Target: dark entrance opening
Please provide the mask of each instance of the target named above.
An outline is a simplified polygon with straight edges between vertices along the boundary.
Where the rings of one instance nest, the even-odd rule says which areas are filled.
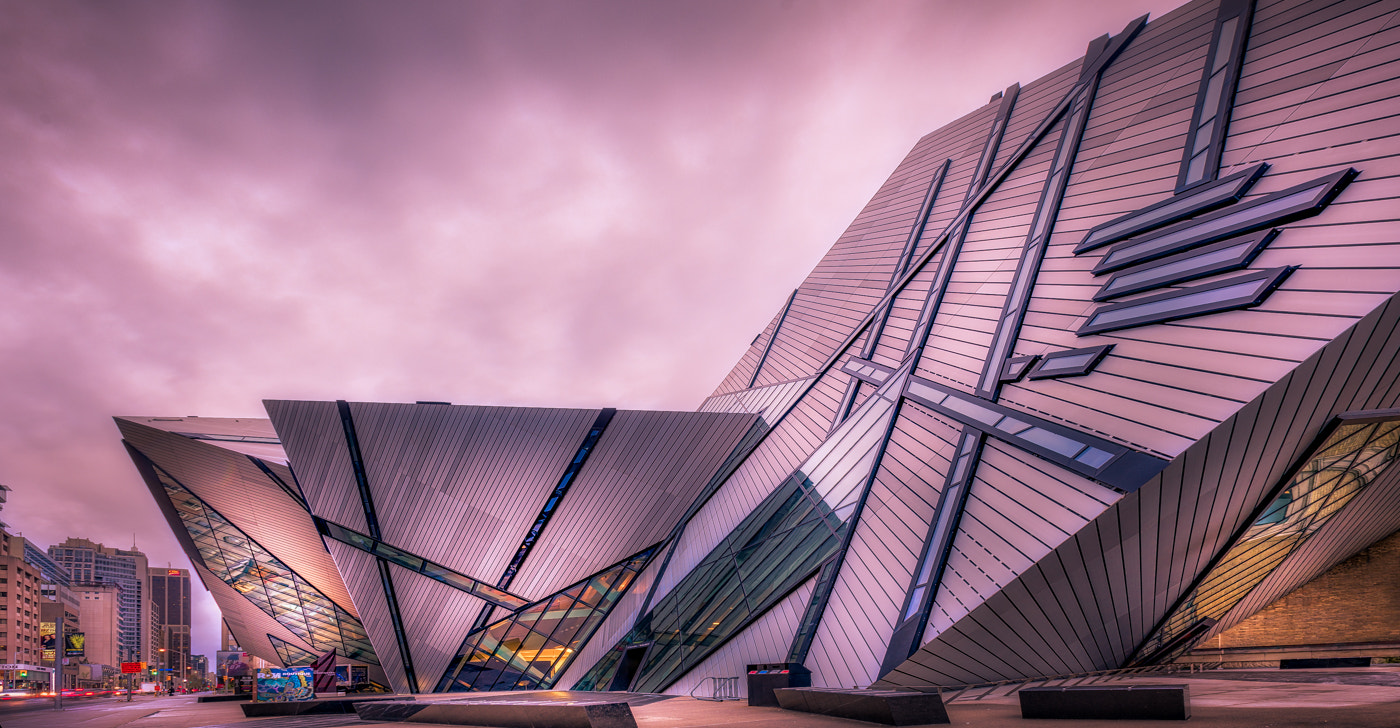
[[[627,691],[631,684],[641,664],[646,651],[650,645],[642,645],[627,648],[622,658],[612,681],[607,690],[611,691]]]

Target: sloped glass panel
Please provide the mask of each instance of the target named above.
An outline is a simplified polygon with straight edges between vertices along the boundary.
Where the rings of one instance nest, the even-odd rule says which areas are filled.
[[[1246,530],[1177,609],[1164,622],[1162,627],[1140,648],[1134,664],[1163,663],[1190,649],[1195,640],[1179,639],[1204,620],[1220,620],[1281,563],[1395,461],[1400,452],[1400,419],[1375,422],[1348,423],[1344,419],[1283,487],[1260,517]]]
[[[468,635],[461,650],[439,683],[438,690],[453,692],[529,689],[550,689],[588,639],[660,548],[658,544],[556,594],[528,605],[519,611]]]
[[[312,665],[317,660],[317,655],[269,634],[268,637],[282,662],[284,667]]]
[[[325,596],[188,490],[161,468],[152,464],[153,469],[186,529],[195,543],[204,566],[218,578],[231,586],[279,623],[320,652],[336,650],[339,654],[370,664],[379,664],[362,626],[356,619]]]

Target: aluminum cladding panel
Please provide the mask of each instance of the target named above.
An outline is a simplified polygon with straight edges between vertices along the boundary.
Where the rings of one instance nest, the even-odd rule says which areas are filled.
[[[286,452],[299,485],[312,514],[362,532],[367,531],[364,512],[355,490],[355,477],[336,403],[265,400],[264,405]]]
[[[598,415],[598,410],[494,407],[416,404],[350,403],[350,407],[384,541],[494,585],[501,576]],[[342,486],[353,491],[353,481]]]
[[[665,539],[677,522],[755,421],[755,414],[625,411],[616,413],[510,588],[526,598],[541,598]]]

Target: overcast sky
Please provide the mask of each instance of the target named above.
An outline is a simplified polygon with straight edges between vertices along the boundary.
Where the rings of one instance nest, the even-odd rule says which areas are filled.
[[[1028,82],[1082,55],[1088,41],[1146,12],[1159,17],[1178,0],[741,2],[66,2],[0,0],[0,482],[15,489],[0,519],[43,546],[73,535],[146,551],[154,565],[189,565],[121,447],[112,415],[261,416],[264,397],[689,410],[698,406],[919,137],[975,109],[1012,82]],[[218,639],[217,609],[198,587],[194,651],[212,655]]]

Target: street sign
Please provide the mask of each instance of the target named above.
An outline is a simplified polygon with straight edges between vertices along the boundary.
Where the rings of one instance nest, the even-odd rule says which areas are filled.
[[[121,665],[121,670],[122,674],[130,674],[139,673],[145,669],[147,663],[141,662],[123,662]]]
[[[52,672],[54,668],[23,664],[0,664],[0,671],[9,670],[30,670],[42,672]]]

